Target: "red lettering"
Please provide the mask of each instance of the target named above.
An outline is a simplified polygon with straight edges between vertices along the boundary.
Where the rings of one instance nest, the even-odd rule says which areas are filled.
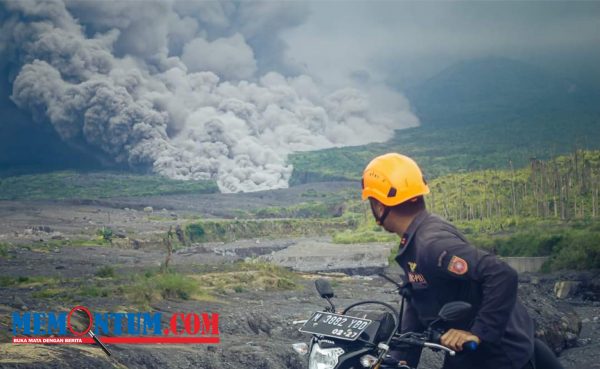
[[[219,324],[219,314],[214,313],[210,314],[206,313],[202,313],[203,327],[202,332],[203,336],[205,334],[219,335],[218,322]]]
[[[185,332],[183,331],[185,330],[179,331],[178,330],[178,324],[177,320],[180,316],[182,322],[185,326],[185,315],[182,313],[175,313],[171,316],[170,323],[170,328],[173,335],[179,335]]]
[[[174,335],[219,335],[219,330],[218,326],[219,322],[219,315],[214,313],[201,313],[203,314],[190,313],[186,314],[182,313],[174,313],[170,319],[170,332]],[[184,327],[178,330],[178,326]]]
[[[185,327],[187,334],[191,335],[195,335],[199,332],[200,328],[200,318],[197,314],[193,313],[189,313],[186,317],[185,322]]]

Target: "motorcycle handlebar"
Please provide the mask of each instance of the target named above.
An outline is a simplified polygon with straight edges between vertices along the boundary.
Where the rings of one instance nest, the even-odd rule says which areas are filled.
[[[435,330],[431,330],[428,339],[432,342],[437,343],[441,343],[442,331]],[[468,351],[473,351],[477,350],[478,346],[477,342],[473,341],[468,341],[463,344],[463,350]]]
[[[428,338],[431,342],[437,343],[439,344],[441,340],[442,332],[436,330],[432,330]],[[473,341],[468,341],[463,344],[463,350],[469,351],[473,351],[477,350],[478,346],[477,342]]]
[[[478,346],[477,342],[473,341],[468,341],[463,344],[463,349],[469,351],[473,351],[477,350]]]
[[[448,352],[450,356],[455,356],[456,352],[442,345],[433,343],[425,342],[424,345],[426,347],[435,348],[443,350]],[[462,347],[464,351],[473,351],[477,350],[478,344],[474,341],[469,341],[464,343]]]
[[[448,347],[444,346],[439,343],[440,334],[433,335],[433,337],[419,336],[416,337],[409,334],[408,336],[396,338],[396,341],[398,341],[411,345],[427,347],[429,348],[442,350],[448,352],[449,355],[454,356],[456,352]],[[473,341],[468,341],[463,344],[463,350],[468,351],[473,351],[477,350],[478,346],[477,342]]]

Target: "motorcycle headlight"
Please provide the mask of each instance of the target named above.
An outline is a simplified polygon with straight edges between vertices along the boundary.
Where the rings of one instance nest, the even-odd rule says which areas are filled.
[[[324,349],[319,346],[319,344],[315,343],[312,348],[309,359],[309,369],[333,369],[338,363],[339,356],[344,355],[344,350],[338,347]]]

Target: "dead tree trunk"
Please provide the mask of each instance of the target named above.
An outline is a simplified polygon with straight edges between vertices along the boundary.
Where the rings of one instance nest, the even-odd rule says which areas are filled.
[[[164,273],[168,271],[169,264],[171,260],[173,251],[173,245],[174,233],[172,229],[172,226],[170,226],[168,231],[166,235],[163,240],[163,243],[165,247],[167,252],[166,257],[164,263],[161,268],[163,273]]]
[[[509,160],[509,163],[511,171],[511,182],[512,202],[512,215],[516,217],[516,202],[515,185],[515,181],[514,168],[512,162],[512,160]]]
[[[592,193],[592,201],[591,208],[592,218],[595,218],[596,214],[595,205],[596,207],[595,200],[595,194],[593,190]]]

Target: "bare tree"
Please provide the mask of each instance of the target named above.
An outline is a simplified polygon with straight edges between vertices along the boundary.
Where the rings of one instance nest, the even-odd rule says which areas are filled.
[[[515,175],[512,160],[509,160],[509,163],[511,171],[511,182],[512,202],[512,213],[514,217],[516,214],[516,202],[515,183]]]
[[[170,226],[168,231],[164,238],[163,239],[163,243],[165,247],[167,252],[164,263],[163,262],[162,269],[161,267],[163,273],[167,272],[169,267],[169,264],[171,260],[173,252],[173,245],[174,233],[172,227],[173,226]]]

